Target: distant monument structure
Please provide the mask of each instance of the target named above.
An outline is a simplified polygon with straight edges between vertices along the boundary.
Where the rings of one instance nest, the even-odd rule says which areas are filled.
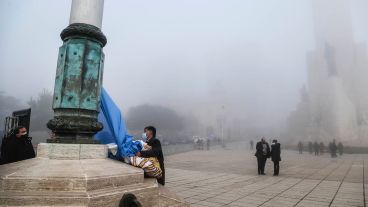
[[[313,0],[312,4],[314,19],[316,45],[315,50],[310,52],[307,56],[308,71],[307,72],[308,78],[307,87],[302,89],[302,99],[296,111],[291,114],[290,119],[290,131],[289,135],[296,139],[310,141],[318,140],[323,141],[330,141],[335,138],[336,140],[344,142],[348,141],[353,144],[368,143],[368,94],[366,90],[368,87],[368,83],[366,79],[368,76],[368,59],[366,46],[363,44],[359,44],[354,41],[350,7],[350,1],[341,0],[337,0],[332,3],[328,1]]]

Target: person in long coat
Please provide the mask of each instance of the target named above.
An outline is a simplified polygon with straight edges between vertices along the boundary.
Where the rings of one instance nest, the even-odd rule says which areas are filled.
[[[280,143],[278,143],[276,139],[274,139],[271,145],[271,158],[274,164],[274,176],[278,176],[279,174],[279,161],[280,163],[281,159],[280,153],[281,155]]]
[[[302,154],[303,152],[303,144],[300,140],[298,144],[299,154]]]
[[[265,175],[264,170],[267,158],[270,156],[270,148],[268,143],[266,142],[264,137],[263,137],[260,142],[257,142],[256,147],[256,151],[255,156],[257,157],[258,169],[258,175]]]

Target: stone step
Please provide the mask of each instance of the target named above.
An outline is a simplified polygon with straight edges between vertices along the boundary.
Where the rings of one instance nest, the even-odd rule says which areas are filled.
[[[61,191],[82,192],[108,188],[113,188],[127,185],[143,183],[144,179],[143,170],[111,159],[77,160],[54,160],[48,159],[37,158],[15,163],[7,165],[7,169],[0,168],[0,185],[3,191],[51,191]]]
[[[0,206],[50,206],[50,204],[58,206],[87,206],[91,207],[98,206],[114,207],[119,206],[119,201],[125,193],[131,193],[135,195],[142,206],[150,206],[155,207],[159,205],[159,191],[157,182],[153,179],[146,179],[145,182],[131,185],[112,188],[95,190],[87,192],[72,192],[56,191],[52,192],[48,191],[36,191],[30,192],[14,191],[0,192]]]

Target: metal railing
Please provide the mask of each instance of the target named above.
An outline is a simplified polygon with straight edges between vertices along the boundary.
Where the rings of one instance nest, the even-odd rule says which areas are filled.
[[[8,135],[10,134],[12,129],[16,128],[19,124],[19,117],[6,117],[5,120],[4,126],[5,124],[4,130],[4,134],[2,135]]]

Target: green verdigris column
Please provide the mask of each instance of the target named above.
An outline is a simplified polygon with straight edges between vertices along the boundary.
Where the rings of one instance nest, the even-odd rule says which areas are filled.
[[[55,135],[54,139],[49,139],[48,142],[67,143],[96,143],[92,136],[103,128],[102,124],[98,122],[97,118],[99,109],[104,59],[104,54],[102,50],[106,43],[106,38],[99,28],[90,24],[80,23],[73,23],[61,32],[61,38],[64,44],[59,48],[59,52],[55,82],[53,102],[54,118],[47,123],[48,128],[52,130]]]

